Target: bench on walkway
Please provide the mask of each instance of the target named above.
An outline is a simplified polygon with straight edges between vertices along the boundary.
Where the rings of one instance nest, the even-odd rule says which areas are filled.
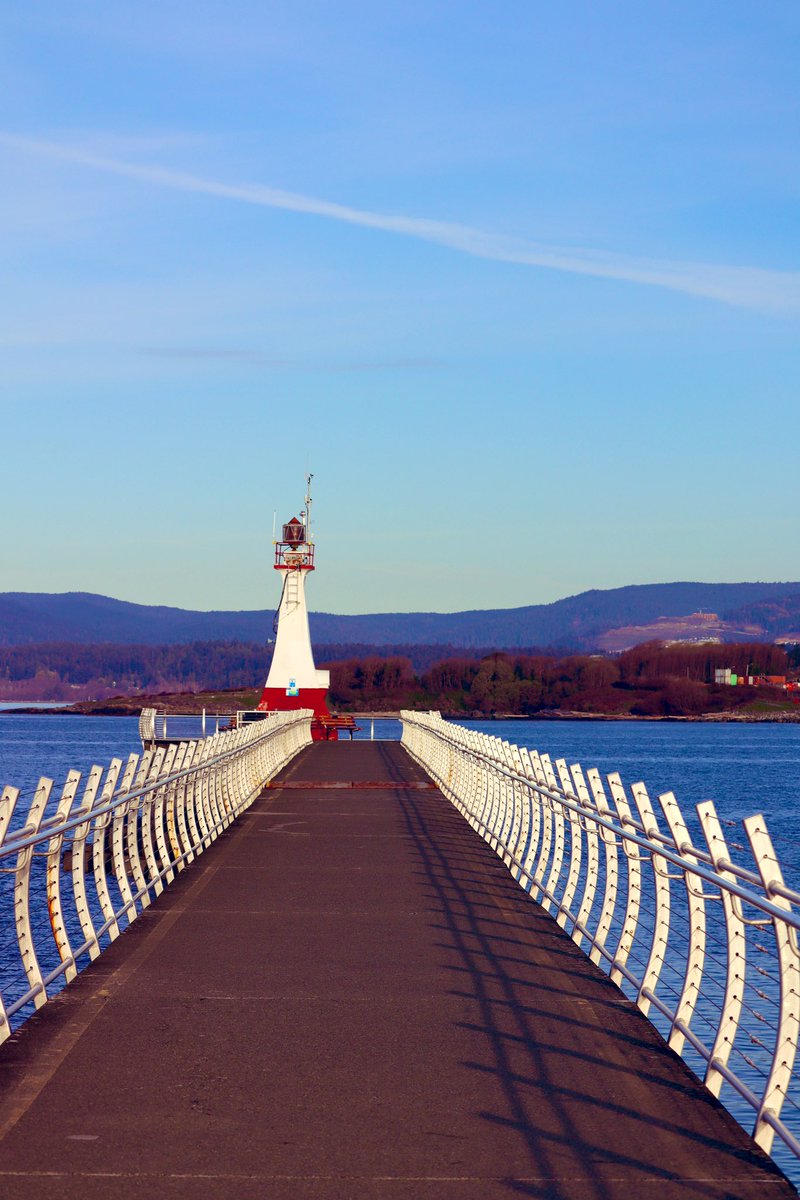
[[[316,722],[321,727],[324,732],[324,740],[330,740],[331,732],[336,731],[337,735],[341,732],[348,732],[352,741],[354,732],[360,731],[360,727],[357,725],[353,716],[349,714],[341,715],[335,715],[329,714],[316,717]]]

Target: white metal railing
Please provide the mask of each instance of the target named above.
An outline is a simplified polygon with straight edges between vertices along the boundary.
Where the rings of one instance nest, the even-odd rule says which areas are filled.
[[[143,708],[139,718],[139,734],[145,748],[151,748],[158,742],[196,740],[252,722],[263,720],[268,713],[256,710],[240,710],[234,713],[223,714],[208,712],[204,709],[196,713],[176,713],[147,708]]]
[[[608,775],[605,785],[596,769],[587,770],[443,720],[438,713],[403,712],[403,743],[443,792],[504,861],[513,876],[637,1004],[716,1096],[720,1096],[743,1124],[754,1112],[753,1138],[769,1153],[776,1133],[792,1154],[800,1158],[800,1084],[793,1074],[800,1022],[800,895],[786,885],[762,815],[745,819],[746,845],[728,841],[712,802],[700,803],[687,821],[671,791],[659,797],[659,819],[644,784],[633,784],[628,795],[617,773]]]
[[[262,788],[298,751],[311,742],[311,710],[272,714],[268,719],[196,741],[189,741],[130,755],[125,766],[117,757],[106,767],[92,766],[79,799],[80,771],[70,771],[56,801],[51,780],[42,777],[24,819],[14,821],[20,791],[6,786],[0,798],[0,905],[13,909],[13,925],[9,923],[0,946],[5,983],[0,994],[0,1042],[9,1036],[15,1016],[28,1007],[41,1008],[51,994],[75,977],[81,964],[93,959],[251,804]],[[12,959],[16,960],[18,983],[14,979]]]

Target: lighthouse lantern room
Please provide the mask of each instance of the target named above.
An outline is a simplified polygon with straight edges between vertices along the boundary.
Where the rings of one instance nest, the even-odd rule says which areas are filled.
[[[275,542],[274,569],[282,573],[283,582],[275,629],[276,635],[273,658],[258,709],[262,711],[283,711],[303,708],[313,710],[312,734],[316,741],[336,731],[326,731],[325,719],[330,717],[327,702],[329,672],[316,669],[311,645],[305,586],[308,573],[314,570],[314,548],[310,518],[312,501],[310,487],[313,476],[308,475],[304,511],[282,526],[282,540]]]

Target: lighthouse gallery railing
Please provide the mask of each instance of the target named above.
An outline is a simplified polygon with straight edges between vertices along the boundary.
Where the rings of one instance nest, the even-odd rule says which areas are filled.
[[[657,1026],[668,1041],[744,1125],[754,1111],[753,1138],[769,1153],[775,1134],[800,1158],[800,1083],[793,1075],[800,1022],[800,895],[786,886],[762,815],[743,821],[748,847],[728,841],[712,802],[698,804],[695,838],[672,792],[658,797],[665,828],[660,825],[644,784],[633,784],[630,800],[618,774],[607,775],[607,791],[598,771],[572,765],[443,720],[438,713],[403,712],[403,743],[467,820],[494,849],[517,880]],[[749,859],[746,865],[734,862],[733,850]]]
[[[197,741],[184,742],[130,755],[125,766],[116,758],[106,767],[91,767],[79,798],[80,772],[71,770],[56,801],[51,780],[42,777],[22,823],[13,821],[19,798],[18,788],[5,787],[0,798],[0,905],[13,920],[0,922],[3,977],[12,977],[15,958],[20,986],[6,986],[0,996],[0,1042],[9,1036],[16,1016],[31,1006],[39,1009],[53,993],[75,977],[80,966],[93,959],[251,804],[262,788],[310,740],[311,711],[272,714],[264,720]]]

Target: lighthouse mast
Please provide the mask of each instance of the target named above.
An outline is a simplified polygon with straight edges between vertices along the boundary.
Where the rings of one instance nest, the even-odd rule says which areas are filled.
[[[311,491],[311,480],[314,478],[313,474],[306,475],[306,493],[304,499],[305,508],[301,515],[304,526],[306,544],[313,545],[313,538],[311,534],[311,508],[312,504]]]
[[[294,517],[282,527],[282,540],[275,542],[274,569],[282,573],[283,582],[277,618],[277,627],[274,654],[258,709],[262,711],[284,711],[302,708],[314,710],[315,720],[312,725],[312,735],[318,739],[325,735],[319,718],[330,716],[326,703],[330,672],[316,669],[311,645],[305,587],[308,574],[315,569],[314,562],[315,548],[311,531],[311,482],[313,475],[306,476],[305,506],[300,519]]]

